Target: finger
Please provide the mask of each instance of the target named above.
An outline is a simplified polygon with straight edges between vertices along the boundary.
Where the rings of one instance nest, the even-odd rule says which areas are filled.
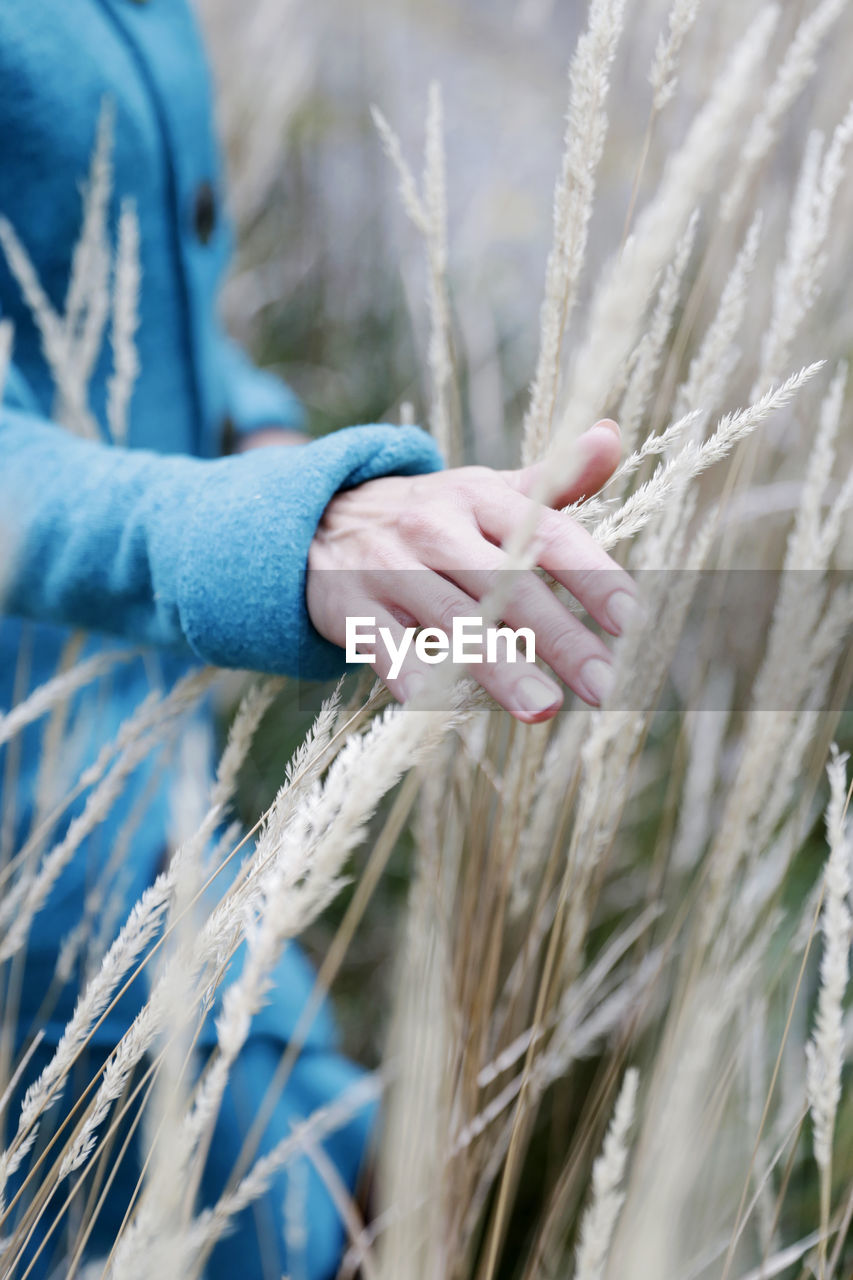
[[[561,708],[563,697],[559,685],[530,661],[509,662],[505,656],[497,662],[472,661],[467,673],[489,693],[492,698],[517,718],[527,723],[535,723],[551,718]],[[429,570],[400,574],[393,606],[414,615],[423,627],[436,629],[448,637],[452,637],[455,619],[479,617],[478,602],[451,581]],[[470,652],[477,652],[476,642],[470,642]]]
[[[358,612],[346,616],[359,619],[359,625],[353,628],[352,646],[347,648],[347,661],[354,662],[353,651],[360,655],[359,660],[369,659],[368,663],[399,703],[404,703],[416,696],[424,687],[429,668],[418,660],[413,644],[412,627],[404,626],[392,611],[373,601],[367,602],[362,598],[358,605]]]
[[[386,685],[397,700],[404,703],[414,694],[419,682],[411,680],[412,675],[425,675],[425,670],[417,661],[411,646],[412,627],[416,620],[402,610],[386,609],[381,599],[389,593],[390,584],[407,575],[397,570],[384,569],[333,575],[333,588],[324,592],[325,611],[315,609],[311,620],[325,638],[344,649],[348,663],[355,669],[364,661]],[[400,563],[404,565],[409,562],[401,557]]]
[[[547,459],[524,468],[500,473],[510,486],[526,496],[544,493],[547,504],[557,508],[565,506],[598,492],[615,471],[621,458],[621,434],[618,426],[612,419],[604,419],[597,423],[579,438],[580,470],[554,492],[552,487],[551,464]]]
[[[542,579],[532,572],[511,571],[511,582],[502,584],[509,590],[508,601],[500,608],[503,623],[512,629],[529,628],[534,631],[537,657],[542,657],[556,675],[584,700],[592,705],[599,705],[608,695],[613,683],[612,657],[605,644],[560,602]],[[480,601],[499,584],[506,560],[502,551],[480,538],[478,547],[465,547],[467,568],[448,572],[450,577],[469,595]]]
[[[501,500],[494,490],[484,490],[475,508],[476,519],[486,537],[499,544],[506,542],[514,531],[528,523],[536,527],[536,562],[571,591],[593,618],[612,635],[620,635],[641,615],[636,586],[630,576],[599,546],[588,532],[566,514],[533,504],[523,496],[507,488]]]

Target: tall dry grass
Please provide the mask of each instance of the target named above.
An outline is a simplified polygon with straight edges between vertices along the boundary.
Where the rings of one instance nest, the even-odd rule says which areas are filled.
[[[96,900],[68,947],[86,950],[90,976],[62,1042],[14,1115],[7,1104],[26,1061],[1,1060],[0,1097],[9,1136],[2,1163],[3,1271],[12,1276],[29,1234],[65,1201],[74,1208],[63,1241],[67,1275],[200,1275],[212,1245],[282,1167],[307,1152],[342,1207],[350,1239],[341,1274],[389,1277],[741,1277],[849,1274],[853,1184],[845,1087],[851,855],[847,759],[832,744],[850,732],[852,495],[846,365],[850,332],[850,112],[832,59],[853,40],[850,7],[827,0],[794,13],[777,5],[658,4],[643,99],[620,59],[648,35],[648,15],[622,0],[594,0],[570,67],[564,155],[556,179],[538,351],[514,440],[518,458],[547,458],[540,496],[546,501],[573,467],[578,432],[607,411],[624,422],[627,457],[602,494],[570,512],[641,578],[647,616],[616,643],[616,686],[600,710],[569,703],[556,722],[530,728],[511,721],[465,681],[451,688],[438,674],[428,699],[402,708],[363,684],[330,693],[257,827],[206,850],[233,802],[239,773],[279,684],[254,682],[239,705],[215,780],[192,768],[201,752],[177,748],[181,833],[169,864],[110,938],[108,903]],[[405,835],[415,847],[385,1058],[379,1069],[257,1161],[250,1145],[219,1203],[199,1209],[194,1194],[222,1096],[282,947],[323,914],[352,874],[357,882],[317,984],[332,986],[394,850]],[[126,204],[116,246],[106,240],[110,117],[103,118],[64,317],[52,312],[25,254],[25,231],[0,224],[1,244],[33,307],[57,383],[57,415],[72,431],[95,432],[80,379],[109,329],[115,357],[109,428],[118,445],[135,376],[136,227]],[[452,458],[495,459],[477,440],[471,326],[454,289],[439,87],[430,90],[423,179],[378,105],[379,139],[395,165],[425,286],[424,416]],[[63,796],[3,869],[0,952],[8,983],[52,884],[142,759],[181,730],[217,675],[205,671],[146,701],[74,789],[87,805],[59,844],[49,836]],[[324,1159],[320,1139],[376,1095],[385,1100],[376,1215],[366,1224]],[[120,1120],[140,1107],[147,1164],[134,1205],[108,1259],[85,1258]],[[49,1144],[39,1136],[94,1027],[140,968],[150,976],[150,998]],[[69,697],[104,678],[110,655],[69,669],[0,719],[0,740],[41,719],[58,760]],[[227,35],[234,67],[228,111],[261,109],[240,95],[240,37],[260,76],[271,74],[280,8],[262,3]],[[196,1082],[188,1068],[199,1020],[233,953],[246,941],[247,963],[224,997],[216,1050]],[[237,191],[254,220],[277,149],[259,119],[257,141],[235,156]],[[595,241],[597,192],[613,155],[628,179],[607,252]],[[530,530],[517,530],[507,564],[530,564]],[[282,1229],[299,1238],[299,1203],[281,1207]],[[240,871],[217,894],[214,870],[237,859]],[[282,1088],[299,1047],[297,1033],[275,1081]],[[209,0],[214,35],[228,13]],[[501,590],[482,609],[500,616]],[[291,112],[279,94],[264,110]]]

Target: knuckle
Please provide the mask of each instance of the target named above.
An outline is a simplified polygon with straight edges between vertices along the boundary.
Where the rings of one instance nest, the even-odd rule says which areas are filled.
[[[494,474],[488,467],[477,465],[460,468],[452,474],[452,485],[458,495],[468,502],[474,500],[478,494],[482,492],[484,486],[492,481]]]
[[[572,586],[583,592],[588,592],[595,584],[595,571],[590,567],[586,565],[575,565],[572,570]]]
[[[603,582],[603,574],[601,569],[588,564],[572,567],[572,577],[571,581],[572,593],[577,596],[585,599],[594,601],[602,597],[604,593],[610,589],[607,583]]]
[[[405,541],[417,546],[427,543],[432,544],[437,540],[441,523],[433,506],[414,506],[409,509],[400,513],[397,522],[399,534]]]
[[[371,547],[369,561],[374,569],[384,574],[400,568],[401,564],[399,552],[395,545],[389,543],[383,539],[379,539]]]
[[[537,528],[541,536],[551,542],[560,543],[572,534],[574,522],[563,513],[545,505],[537,503]]]
[[[572,620],[568,619],[552,619],[541,629],[540,642],[544,652],[559,657],[564,666],[573,666],[583,660],[583,647],[584,630]]]
[[[513,615],[525,621],[542,615],[545,611],[550,612],[551,603],[547,595],[543,598],[535,584],[524,582],[514,586],[510,599]]]
[[[564,543],[564,531],[560,528],[558,515],[546,507],[536,505],[533,520],[533,528],[532,543],[537,555],[547,554],[550,559],[559,558],[561,549]]]
[[[500,588],[501,582],[498,570],[481,570],[475,579],[473,594],[474,598],[481,601]],[[508,605],[514,604],[514,600],[511,594]]]
[[[448,632],[452,630],[454,619],[460,616],[464,616],[464,612],[460,607],[460,603],[457,597],[448,594],[439,596],[435,602],[435,610],[436,620],[439,626]]]

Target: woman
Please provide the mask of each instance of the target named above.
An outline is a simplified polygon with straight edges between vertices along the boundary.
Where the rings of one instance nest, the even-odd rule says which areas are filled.
[[[498,473],[480,467],[443,472],[437,450],[421,430],[380,425],[354,427],[284,450],[303,414],[285,385],[252,367],[223,333],[215,307],[230,247],[205,60],[186,0],[5,0],[0,8],[0,212],[26,247],[50,304],[61,315],[80,223],[79,182],[87,167],[103,102],[111,103],[114,149],[109,224],[113,237],[121,201],[133,199],[140,229],[142,286],[137,344],[141,369],[130,410],[127,449],[110,442],[105,427],[111,354],[103,349],[91,375],[90,402],[102,439],[80,439],[50,421],[54,392],[40,336],[14,272],[0,264],[0,309],[14,323],[15,345],[0,417],[0,527],[5,539],[3,621],[0,625],[0,705],[6,707],[53,674],[72,627],[89,629],[88,653],[122,640],[156,647],[166,683],[197,661],[319,679],[341,671],[346,615],[371,614],[390,625],[441,623],[466,610],[500,560],[499,545],[527,511],[536,470]],[[164,851],[168,789],[144,767],[133,778],[106,823],[80,848],[32,926],[20,982],[16,1053],[36,1027],[45,1034],[19,1085],[23,1088],[47,1061],[75,1002],[76,981],[67,982],[48,1021],[38,1021],[42,997],[53,979],[60,945],[82,913],[85,892],[107,863],[111,838],[143,795],[146,817],[127,850],[121,887],[127,909],[156,873]],[[283,959],[269,1005],[256,1019],[217,1124],[201,1194],[207,1202],[221,1190],[313,979],[295,947]],[[567,584],[605,629],[616,635],[634,608],[631,582],[567,517],[539,511],[540,563]],[[610,670],[607,649],[530,574],[506,621],[535,628],[539,651],[560,678],[593,703],[606,693]],[[338,1094],[357,1071],[336,1053],[329,1014],[320,1013],[263,1139],[262,1151],[289,1131],[290,1122]],[[286,1178],[212,1255],[211,1277],[279,1275],[292,1269],[280,1220]],[[314,1279],[334,1274],[343,1242],[343,1225],[313,1166],[305,1165],[305,1273]],[[562,699],[558,681],[498,663],[475,670],[482,684],[515,716],[530,723],[554,715]],[[115,668],[107,701],[101,695],[80,760],[91,760],[147,692],[150,668],[134,660]],[[43,741],[36,726],[25,737],[2,802],[19,847],[31,824]],[[599,488],[619,459],[618,430],[606,422],[587,433],[585,470],[560,503]],[[93,1255],[108,1253],[139,1171],[130,1157],[119,1170],[89,1244]],[[347,1186],[355,1185],[371,1118],[365,1112],[328,1140],[327,1150]],[[115,1046],[140,1004],[132,988],[96,1032],[94,1066]],[[415,692],[421,672],[411,656],[392,680],[386,655],[378,652],[375,669],[401,701]],[[58,1231],[30,1274],[48,1275]],[[380,592],[371,570],[422,569],[422,574],[391,573]],[[238,456],[219,457],[226,432],[236,435]],[[201,1048],[216,1037],[208,1025]]]

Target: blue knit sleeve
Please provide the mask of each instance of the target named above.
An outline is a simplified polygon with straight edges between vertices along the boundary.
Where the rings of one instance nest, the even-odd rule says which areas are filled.
[[[320,637],[311,624],[304,601],[307,551],[325,507],[336,491],[385,474],[411,474],[439,469],[442,459],[428,436],[418,429],[378,425],[346,428],[305,446],[261,448],[239,456],[209,460],[137,450],[122,450],[74,437],[52,424],[8,403],[0,413],[0,600],[6,613],[114,633],[136,641],[190,650],[204,661],[218,665],[323,678],[344,670],[343,651]]]

